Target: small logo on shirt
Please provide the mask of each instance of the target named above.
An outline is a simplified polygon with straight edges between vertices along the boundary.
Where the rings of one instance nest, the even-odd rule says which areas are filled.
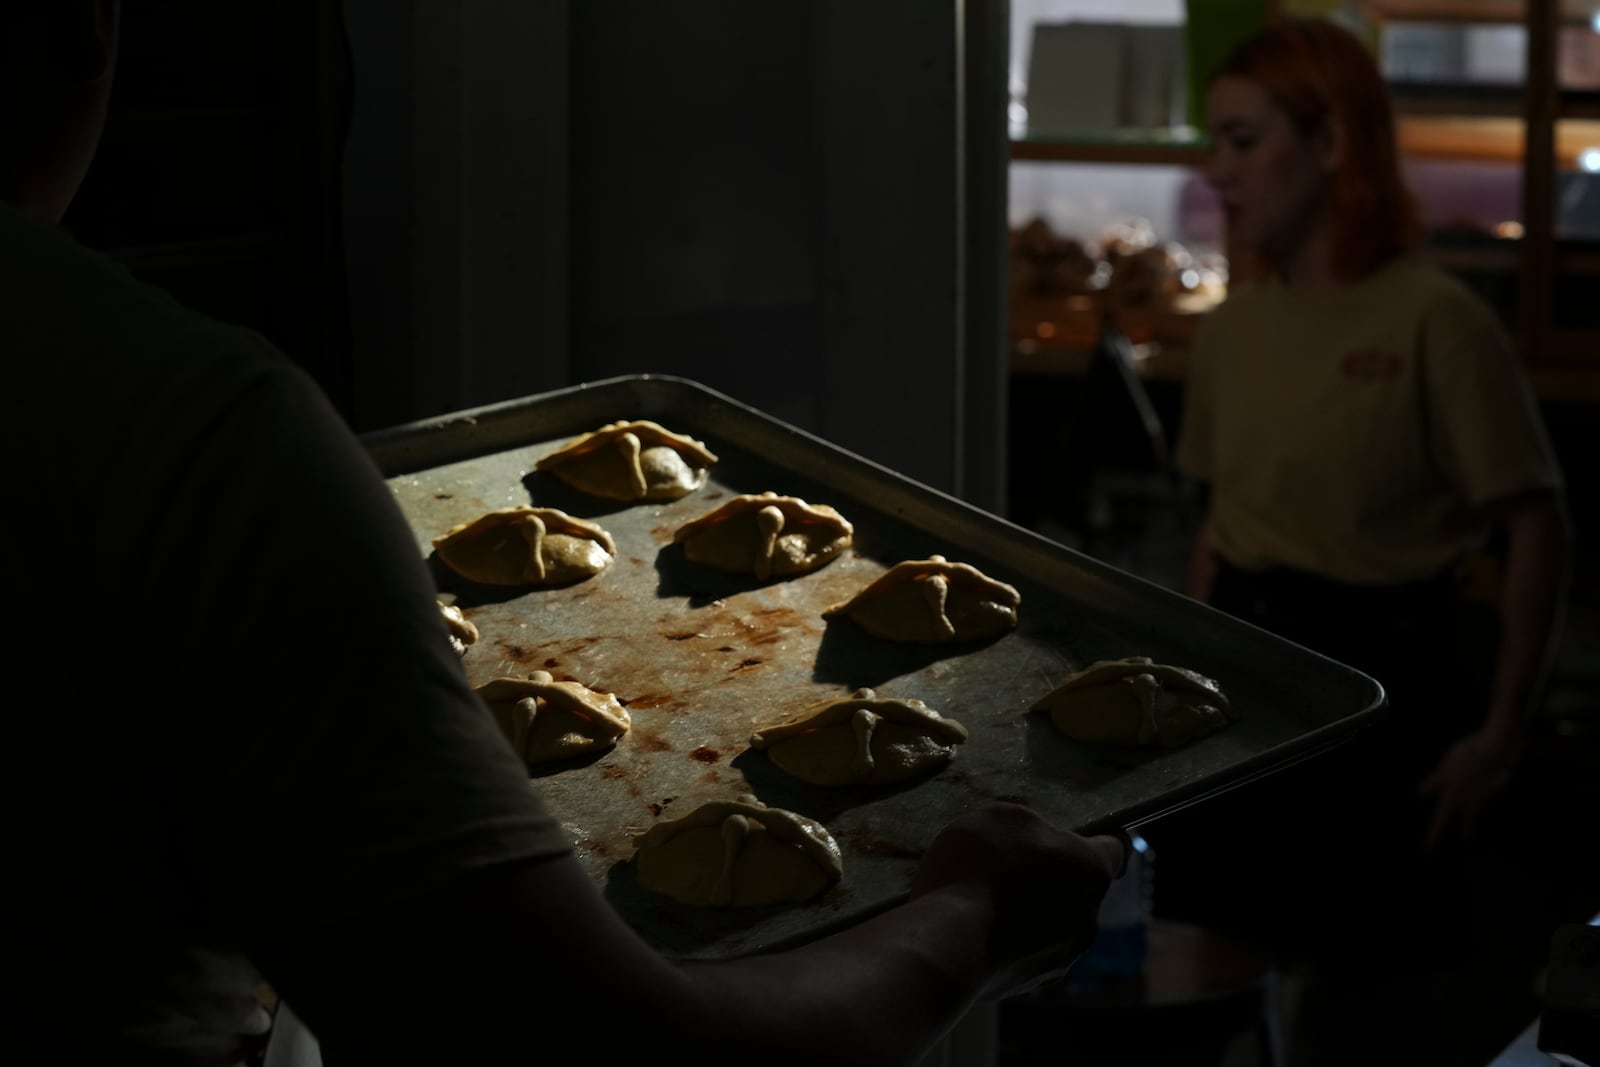
[[[1341,360],[1341,370],[1346,377],[1354,380],[1372,382],[1393,380],[1399,376],[1402,362],[1401,357],[1396,353],[1375,349],[1362,349],[1346,353]]]

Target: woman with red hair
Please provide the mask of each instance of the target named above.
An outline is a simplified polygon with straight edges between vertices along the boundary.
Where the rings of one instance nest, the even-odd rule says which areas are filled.
[[[1231,242],[1261,263],[1259,278],[1237,284],[1197,334],[1176,456],[1177,466],[1209,491],[1186,586],[1190,595],[1371,674],[1384,685],[1391,706],[1381,722],[1338,749],[1222,799],[1149,834],[1180,906],[1219,918],[1230,904],[1246,931],[1319,963],[1316,974],[1360,976],[1345,988],[1372,992],[1413,962],[1436,960],[1463,939],[1465,844],[1485,803],[1514,765],[1558,629],[1570,548],[1561,477],[1533,396],[1502,328],[1482,300],[1423,256],[1416,207],[1401,175],[1388,90],[1365,44],[1330,20],[1283,19],[1238,46],[1209,80],[1210,178],[1226,212]],[[1198,847],[1195,872],[1217,870],[1207,829],[1221,822],[1230,837],[1252,840],[1264,864],[1208,895],[1184,884],[1183,852]],[[1481,653],[1463,639],[1472,619],[1465,578],[1493,544],[1501,548],[1493,624],[1480,627]],[[1360,1023],[1380,1016],[1368,1002],[1347,1002],[1340,1024],[1311,1035],[1327,1049],[1341,1036],[1361,1042]],[[1390,1000],[1401,1019],[1426,1017],[1422,986],[1399,984]]]
[[[1215,141],[1208,174],[1230,214],[1230,236],[1235,243],[1257,251],[1279,274],[1323,266],[1339,281],[1352,282],[1365,277],[1396,256],[1414,249],[1423,238],[1415,201],[1401,174],[1393,113],[1386,85],[1362,42],[1330,20],[1281,21],[1240,45],[1213,75],[1209,101]],[[1254,151],[1249,133],[1262,131],[1282,149],[1297,147],[1315,161],[1310,168],[1253,169],[1248,163],[1271,155]],[[1278,206],[1288,218],[1273,215],[1267,186],[1250,184],[1252,179],[1270,181],[1290,174],[1307,182],[1298,192],[1316,194],[1310,199],[1280,201]],[[1327,246],[1306,245],[1299,240],[1320,227]],[[1270,161],[1285,168],[1292,158],[1287,154]],[[1266,210],[1263,217],[1247,212],[1253,206]]]

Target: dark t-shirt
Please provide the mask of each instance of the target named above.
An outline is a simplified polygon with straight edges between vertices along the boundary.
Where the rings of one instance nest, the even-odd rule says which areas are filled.
[[[258,336],[196,315],[50,228],[0,205],[0,350],[12,380],[4,422],[7,504],[0,551],[16,616],[5,654],[13,837],[14,974],[26,975],[19,1006],[74,1062],[95,1062],[128,1036],[202,1048],[206,1031],[235,1017],[255,980],[238,959],[279,932],[339,922],[374,906],[409,899],[488,865],[564,852],[567,841],[473,692],[450,645],[415,541],[371,461],[310,379]]]

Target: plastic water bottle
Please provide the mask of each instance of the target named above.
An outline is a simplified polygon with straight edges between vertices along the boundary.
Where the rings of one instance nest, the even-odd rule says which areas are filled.
[[[1136,979],[1143,973],[1148,957],[1153,898],[1153,851],[1145,838],[1133,832],[1130,836],[1132,846],[1126,872],[1110,886],[1099,911],[1099,932],[1095,941],[1073,966],[1065,979],[1068,989],[1078,989],[1112,982]]]

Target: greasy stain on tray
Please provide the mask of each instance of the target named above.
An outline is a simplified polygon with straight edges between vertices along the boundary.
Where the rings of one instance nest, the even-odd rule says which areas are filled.
[[[586,838],[579,843],[581,848],[595,856],[604,859],[609,859],[613,852],[605,841]]]
[[[859,855],[866,856],[915,860],[920,858],[920,852],[862,833],[847,835],[846,839],[852,851]]]
[[[535,657],[538,651],[503,639],[496,640],[496,646],[506,658],[519,663],[526,663]],[[547,659],[544,664],[548,667],[557,661]]]
[[[637,736],[633,739],[636,747],[645,751],[656,752],[667,752],[673,750],[672,745],[655,732],[647,729],[642,729],[636,725],[631,732]]]

